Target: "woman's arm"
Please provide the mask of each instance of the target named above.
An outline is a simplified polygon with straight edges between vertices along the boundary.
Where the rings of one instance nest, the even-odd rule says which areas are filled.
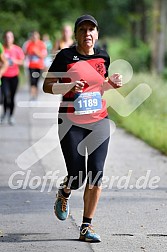
[[[56,41],[55,42],[52,49],[52,53],[55,54],[56,54],[59,49],[60,51],[59,44],[60,46],[60,41],[58,40]]]
[[[53,78],[52,76],[49,77],[50,74],[48,73],[44,81],[43,87],[43,91],[46,93],[55,94],[60,94],[64,95],[70,91],[75,92],[82,92],[82,90],[84,86],[84,82],[80,81],[77,81],[69,83],[59,83],[57,78]]]
[[[14,58],[11,59],[13,63],[19,66],[23,65],[25,56],[23,51],[22,48],[17,46],[16,49],[17,49],[17,53]]]
[[[13,63],[19,65],[19,66],[23,65],[24,61],[24,59],[12,59]]]
[[[4,74],[8,67],[8,62],[4,55],[4,53],[3,53],[1,54],[0,55],[0,64],[1,62],[0,67],[0,78],[1,78],[3,74]]]
[[[103,90],[106,91],[112,88],[116,89],[122,87],[122,75],[118,73],[113,74],[110,78],[106,78],[103,83]]]
[[[43,59],[44,58],[47,56],[47,50],[45,49],[39,50],[41,49],[35,48],[34,47],[33,53],[38,56],[38,57]]]

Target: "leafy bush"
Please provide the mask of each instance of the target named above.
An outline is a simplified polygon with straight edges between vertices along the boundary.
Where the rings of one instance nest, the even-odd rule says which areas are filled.
[[[128,95],[138,84],[142,83],[146,83],[152,88],[152,93],[149,98],[132,113],[128,117],[123,117],[118,114],[111,108],[109,108],[109,114],[111,119],[119,126],[124,128],[128,131],[140,138],[152,146],[158,149],[162,152],[167,155],[167,98],[166,100],[167,87],[166,82],[162,80],[159,76],[153,75],[146,73],[142,73],[138,74],[135,74],[132,79],[129,83],[125,85],[118,91],[124,96]],[[112,97],[109,98],[112,99]]]
[[[149,70],[150,70],[151,60],[151,50],[149,46],[149,45],[142,43],[144,42],[138,41],[137,45],[138,46],[134,48],[130,47],[130,45],[127,39],[120,39],[114,38],[109,40],[107,40],[108,44],[108,52],[112,61],[118,59],[123,59],[127,61],[132,65],[133,69],[135,72],[139,72],[143,71],[145,72]]]
[[[147,71],[150,69],[151,53],[151,51],[148,45],[143,43],[140,41],[139,43],[138,41],[138,46],[134,48],[128,47],[127,45],[123,48],[121,52],[122,58],[123,58],[129,62],[132,66],[134,71],[136,72]]]

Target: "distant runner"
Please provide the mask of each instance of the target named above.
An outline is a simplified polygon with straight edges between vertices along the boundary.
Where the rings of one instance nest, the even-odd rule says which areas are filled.
[[[3,114],[1,118],[1,123],[7,119],[8,123],[12,126],[15,122],[14,117],[13,117],[15,106],[15,97],[18,86],[19,80],[19,66],[23,65],[24,58],[24,54],[22,48],[14,44],[14,35],[12,31],[7,31],[4,35],[4,55],[8,62],[8,66],[7,70],[3,73],[2,82],[3,105],[4,109]]]
[[[73,33],[71,25],[67,24],[62,27],[61,36],[61,38],[60,39],[55,41],[53,49],[53,54],[57,54],[57,51],[62,50],[60,49],[68,48],[73,45],[74,42],[72,37]]]
[[[30,85],[30,100],[36,100],[38,95],[38,84],[41,73],[44,68],[44,60],[47,55],[47,50],[45,44],[41,39],[40,41],[40,35],[38,31],[33,31],[30,40],[28,41],[27,42],[24,50],[26,55],[29,59],[29,67]]]

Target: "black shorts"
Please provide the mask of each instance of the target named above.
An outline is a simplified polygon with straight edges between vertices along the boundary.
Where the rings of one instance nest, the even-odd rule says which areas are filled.
[[[59,126],[59,135],[61,147],[64,157],[68,174],[64,183],[64,185],[71,189],[77,189],[82,186],[87,177],[87,184],[91,185],[100,186],[102,181],[103,171],[105,161],[108,149],[108,145],[110,136],[110,123],[108,118],[105,118],[97,122],[80,125],[72,125],[72,121],[64,120]],[[61,120],[58,121],[61,122]]]
[[[29,73],[30,81],[30,85],[33,86],[38,87],[38,82],[40,77],[41,71],[41,69],[39,69],[29,68]]]
[[[0,84],[0,105],[3,104],[3,100],[2,87],[1,82]]]

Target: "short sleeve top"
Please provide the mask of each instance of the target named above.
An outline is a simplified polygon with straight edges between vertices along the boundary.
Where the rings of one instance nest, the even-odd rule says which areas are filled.
[[[83,92],[100,92],[103,96],[103,88],[102,88],[104,80],[108,75],[108,69],[110,64],[110,60],[109,56],[106,51],[102,50],[98,48],[94,48],[94,55],[82,55],[78,53],[75,46],[69,48],[63,49],[57,54],[48,72],[56,73],[54,74],[58,77],[59,72],[61,76],[58,81],[64,83],[72,82],[78,80],[82,80],[87,81],[88,85]],[[79,124],[90,123],[98,121],[106,117],[107,116],[106,101],[102,99],[102,106],[101,110],[91,114],[85,115],[81,115],[79,116],[74,114],[74,109],[73,105],[74,99],[74,93],[70,91],[64,95],[62,104],[59,110],[60,113],[66,113],[68,118],[72,121]]]

